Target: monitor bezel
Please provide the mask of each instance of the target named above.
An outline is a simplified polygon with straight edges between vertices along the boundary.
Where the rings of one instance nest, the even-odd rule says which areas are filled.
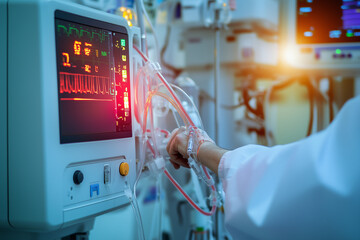
[[[61,99],[59,88],[60,90],[60,82],[58,70],[60,64],[56,59],[57,88],[58,100],[59,124],[59,130],[60,144],[71,143],[87,142],[107,140],[119,139],[132,137],[132,126],[130,130],[118,132],[92,133],[90,134],[64,135],[62,134],[61,125],[61,110],[60,97]],[[92,27],[106,30],[119,33],[126,35],[127,41],[129,43],[129,35],[126,28],[122,26],[81,16],[71,13],[65,12],[60,10],[56,10],[55,13],[54,24],[55,22],[55,28],[56,30],[56,20],[58,19],[67,21]],[[55,53],[57,57],[57,48],[58,44],[55,31],[55,44],[56,42]],[[130,127],[133,124],[130,110],[130,120],[131,118]],[[126,53],[128,60],[129,58],[129,49]],[[131,111],[131,100],[129,103]],[[131,68],[130,63],[129,65],[129,71]],[[131,85],[130,89],[129,93],[131,93]]]

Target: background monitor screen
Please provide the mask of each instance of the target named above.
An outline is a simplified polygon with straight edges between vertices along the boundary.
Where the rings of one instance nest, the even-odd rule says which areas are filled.
[[[360,1],[340,0],[297,0],[297,35],[296,39],[298,44],[329,43],[336,43],[340,42],[344,43],[351,42],[360,42]]]
[[[55,20],[56,44],[58,85],[60,128],[60,143],[67,143],[132,137],[131,116],[130,93],[129,44],[126,28],[119,26],[59,11],[55,12]]]

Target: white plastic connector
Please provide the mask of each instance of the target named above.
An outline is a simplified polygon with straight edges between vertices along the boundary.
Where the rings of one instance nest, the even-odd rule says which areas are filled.
[[[214,181],[212,178],[208,178],[200,165],[202,164],[192,157],[194,154],[195,156],[197,155],[193,153],[194,139],[194,132],[193,128],[190,128],[189,135],[188,145],[187,150],[187,155],[189,156],[188,160],[188,164],[198,177],[198,178],[203,180],[206,184],[207,186],[211,186],[214,185]]]
[[[124,190],[124,193],[128,198],[131,203],[133,199],[133,193],[131,189],[129,183],[128,185],[128,181],[125,182],[125,186],[126,186]]]
[[[200,179],[202,178],[203,180],[202,171],[202,170],[199,164],[191,157],[188,158],[188,163],[191,168],[199,178]]]
[[[156,176],[164,171],[165,165],[165,161],[163,157],[157,157],[152,161],[148,163],[147,162],[147,166],[149,170],[152,174]]]

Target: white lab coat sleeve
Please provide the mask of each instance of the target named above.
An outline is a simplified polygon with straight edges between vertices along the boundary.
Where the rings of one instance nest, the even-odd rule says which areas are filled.
[[[242,147],[224,154],[220,162],[218,171],[225,193],[225,226],[234,239],[360,239],[360,96],[347,102],[333,122],[327,129],[303,140],[294,143],[272,147],[268,147],[252,145]]]

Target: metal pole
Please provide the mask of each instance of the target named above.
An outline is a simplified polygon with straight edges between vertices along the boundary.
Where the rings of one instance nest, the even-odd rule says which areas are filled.
[[[215,30],[214,51],[214,94],[215,114],[215,142],[219,145],[219,141],[218,136],[219,138],[218,129],[219,124],[218,121],[218,112],[219,108],[218,91],[218,84],[220,77],[220,31],[219,20],[220,10],[216,8],[215,13]]]
[[[146,47],[146,31],[145,27],[143,14],[142,11],[142,6],[141,1],[143,0],[137,0],[135,1],[136,7],[137,16],[139,27],[140,27],[141,35],[141,51],[146,54],[147,54]]]

